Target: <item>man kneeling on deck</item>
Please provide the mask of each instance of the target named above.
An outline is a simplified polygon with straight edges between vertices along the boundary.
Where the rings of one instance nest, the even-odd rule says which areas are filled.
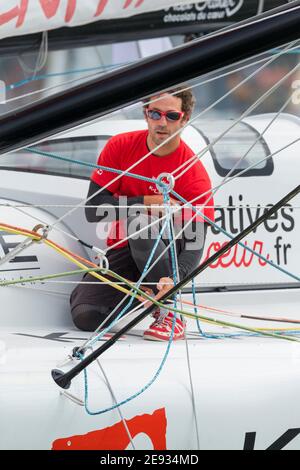
[[[181,87],[152,97],[144,106],[144,115],[149,129],[120,134],[111,138],[99,156],[98,165],[129,172],[152,179],[156,179],[163,174],[175,176],[174,190],[187,201],[192,201],[210,220],[214,219],[213,201],[210,193],[211,185],[209,177],[202,163],[196,158],[192,160],[194,153],[181,138],[180,131],[190,119],[195,103],[191,90]],[[109,268],[123,277],[135,283],[140,279],[148,259],[159,236],[161,227],[165,219],[158,221],[158,216],[163,216],[157,206],[164,206],[164,196],[156,183],[114,173],[99,169],[92,173],[86,208],[86,217],[89,222],[112,222],[107,240]],[[106,284],[99,282],[91,274],[85,274],[82,283],[75,288],[71,296],[71,310],[74,323],[80,330],[93,331],[101,325],[106,326],[119,314],[129,300],[118,306],[125,294]],[[176,239],[175,247],[177,271],[177,282],[185,277],[200,264],[206,235],[207,225],[199,215],[194,217],[191,209],[182,208],[173,217],[175,237],[179,235]],[[157,246],[151,264],[155,264],[144,277],[145,287],[151,285],[153,295],[166,293],[174,284],[174,263],[171,259],[171,250],[165,247],[170,244],[169,236],[164,233]],[[173,313],[165,309],[157,309],[153,315],[154,321],[144,333],[144,338],[149,340],[168,341],[172,331]],[[181,318],[176,317],[173,335],[174,340],[183,339],[185,335],[185,323]],[[175,198],[168,196],[171,207],[181,204]],[[108,205],[113,209],[115,220],[110,219]],[[104,322],[113,309],[115,314]],[[131,308],[140,303],[135,299]],[[146,229],[138,234],[132,235],[143,228]],[[193,216],[192,222],[185,226]],[[141,159],[148,154],[147,158]]]

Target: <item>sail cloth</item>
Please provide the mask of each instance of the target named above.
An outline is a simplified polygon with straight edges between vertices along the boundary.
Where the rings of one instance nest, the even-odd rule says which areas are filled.
[[[241,21],[258,14],[291,2],[291,0],[189,0],[126,0],[5,0],[0,3],[0,39],[17,36],[31,35],[43,31],[55,30],[49,37],[49,49],[51,49],[51,39],[55,39],[56,44],[72,39],[80,44],[82,37],[91,36],[99,42],[116,42],[117,38],[121,40],[131,40],[130,34],[140,38],[153,37],[153,33],[178,34],[213,31],[223,26]],[[5,53],[7,48],[11,49],[11,44],[4,42],[1,54]],[[73,27],[71,39],[65,27]],[[19,47],[30,45],[27,38],[26,44],[20,43]],[[56,36],[55,29],[63,31]],[[86,24],[91,24],[89,29],[84,28]],[[31,47],[36,47],[35,39]]]
[[[7,0],[0,2],[0,39],[7,37],[29,34],[59,28],[65,26],[71,27],[91,23],[101,20],[118,19],[148,12],[155,11],[174,6],[187,5],[186,0],[80,0]],[[207,3],[194,0],[190,0],[188,3],[192,5],[196,3]],[[243,0],[230,0],[230,2],[239,3],[243,3]]]

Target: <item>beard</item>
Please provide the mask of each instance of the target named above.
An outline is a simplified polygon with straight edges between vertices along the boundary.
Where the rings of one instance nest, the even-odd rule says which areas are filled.
[[[171,134],[170,133],[166,128],[162,127],[156,127],[153,132],[152,137],[153,141],[157,144],[159,144],[169,138]]]

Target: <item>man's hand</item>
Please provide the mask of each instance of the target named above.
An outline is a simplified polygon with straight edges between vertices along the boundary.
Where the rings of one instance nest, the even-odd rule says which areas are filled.
[[[144,198],[144,205],[146,206],[159,205],[163,206],[164,204],[164,199],[163,195],[145,195]],[[179,205],[180,203],[174,199],[172,198],[170,198],[170,204],[173,205]]]
[[[149,195],[151,196],[146,195],[145,197],[144,195],[144,205],[148,207],[148,214],[160,217],[164,215],[165,215],[164,200],[164,199],[163,195]],[[180,205],[180,203],[174,199],[170,197],[170,205],[173,206]],[[156,207],[159,206],[161,207]]]
[[[159,298],[166,294],[166,293],[174,287],[174,280],[168,277],[162,277],[159,281],[157,285],[157,289],[161,292],[159,292]]]
[[[171,290],[174,285],[174,283],[172,279],[168,277],[164,277],[159,280],[159,281],[156,287],[160,291],[155,295],[154,300],[158,300],[163,296],[170,290]],[[144,305],[144,308],[148,308],[152,303],[151,301],[147,301]],[[142,302],[144,299],[141,297],[138,299]],[[145,288],[142,289],[146,290]]]

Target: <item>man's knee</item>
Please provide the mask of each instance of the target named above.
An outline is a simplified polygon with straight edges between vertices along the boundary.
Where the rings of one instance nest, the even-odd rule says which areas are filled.
[[[94,331],[107,319],[107,314],[102,313],[92,306],[81,304],[71,309],[71,313],[73,320],[74,325],[80,330],[85,331]]]

